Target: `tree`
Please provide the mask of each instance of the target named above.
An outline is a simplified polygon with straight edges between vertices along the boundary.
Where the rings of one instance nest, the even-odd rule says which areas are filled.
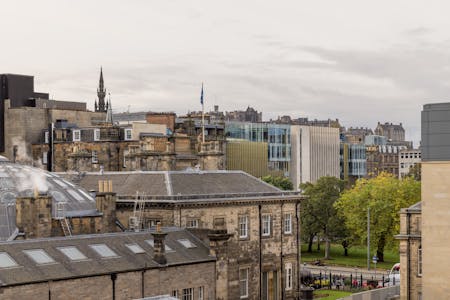
[[[409,168],[409,172],[408,172],[407,176],[411,177],[416,180],[419,181],[421,181],[421,163],[416,163]]]
[[[335,177],[326,176],[318,179],[316,183],[308,183],[300,185],[303,192],[307,197],[302,204],[302,211],[301,213],[303,232],[309,234],[309,248],[312,248],[312,239],[317,233],[321,233],[326,242],[325,247],[325,259],[330,259],[330,240],[342,235],[345,230],[342,220],[336,211],[334,204],[339,198],[341,193],[344,189],[346,182]]]
[[[280,189],[285,190],[293,190],[293,185],[289,178],[281,176],[276,176],[268,175],[261,178],[261,179],[267,183],[268,183]]]
[[[384,248],[391,248],[394,244],[394,235],[399,232],[399,212],[401,208],[410,206],[420,200],[420,182],[416,181],[410,177],[401,180],[388,173],[381,173],[377,177],[369,179],[359,179],[353,188],[344,192],[336,203],[335,206],[339,213],[345,220],[345,225],[355,238],[363,242],[367,239],[367,212],[370,207],[370,243],[371,248],[375,248],[379,261],[384,262]]]

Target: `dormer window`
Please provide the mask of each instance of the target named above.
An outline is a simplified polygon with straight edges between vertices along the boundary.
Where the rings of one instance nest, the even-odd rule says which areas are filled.
[[[81,141],[81,134],[80,130],[73,130],[72,133],[72,140],[75,141]]]
[[[94,129],[94,141],[99,141],[100,139],[100,129]]]
[[[126,128],[125,131],[125,140],[132,140],[132,129],[130,128]]]

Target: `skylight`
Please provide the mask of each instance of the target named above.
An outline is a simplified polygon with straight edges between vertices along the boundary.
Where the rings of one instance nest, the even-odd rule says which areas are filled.
[[[4,252],[0,252],[0,268],[9,268],[14,267],[19,265],[14,261],[15,260],[11,257],[10,257],[8,253]]]
[[[194,248],[197,246],[188,239],[180,239],[177,241],[181,244],[186,248]]]
[[[126,244],[124,245],[134,253],[136,254],[145,253],[144,249],[141,248],[138,244],[134,243],[130,244]]]
[[[40,264],[46,264],[55,263],[55,261],[42,249],[34,249],[30,250],[23,250],[24,253],[32,259],[35,263]]]
[[[73,261],[86,260],[87,258],[83,253],[79,251],[76,247],[72,246],[67,246],[69,247],[58,247],[57,249],[60,251],[71,260]]]
[[[118,255],[106,245],[104,244],[92,244],[94,245],[89,245],[92,249],[96,251],[101,257],[105,258],[118,257]]]

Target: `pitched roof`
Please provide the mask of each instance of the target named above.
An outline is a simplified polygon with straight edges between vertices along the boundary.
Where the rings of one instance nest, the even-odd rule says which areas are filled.
[[[98,180],[112,180],[113,186],[113,190],[119,197],[130,196],[134,196],[137,191],[149,196],[171,196],[214,195],[235,195],[266,194],[281,195],[286,192],[266,183],[261,180],[241,171],[191,171],[145,172],[136,171],[132,172],[104,172],[103,174],[97,173],[85,173],[79,178],[74,178],[69,174],[59,174],[65,177],[71,179],[76,183],[87,190],[98,190]]]
[[[0,268],[0,285],[10,285],[78,277],[82,277],[149,268],[155,268],[160,266],[153,259],[153,247],[145,241],[153,238],[150,231],[135,233],[128,232],[124,233],[99,234],[57,238],[38,239],[0,243],[0,254],[5,252],[16,262],[18,266],[7,268]],[[174,251],[166,252],[167,266],[174,265],[206,262],[215,260],[209,254],[209,248],[193,235],[184,229],[174,228],[168,228],[163,231],[168,233],[165,239],[166,244]],[[55,262],[40,265],[33,261],[24,251],[33,249],[43,249]],[[57,248],[69,246],[74,246],[87,258],[73,262]],[[118,255],[110,258],[103,258],[89,245],[104,244]],[[125,244],[137,243],[145,252],[137,254],[133,253]],[[179,239],[188,239],[196,246],[188,249],[180,243]],[[0,258],[0,266],[2,261]]]

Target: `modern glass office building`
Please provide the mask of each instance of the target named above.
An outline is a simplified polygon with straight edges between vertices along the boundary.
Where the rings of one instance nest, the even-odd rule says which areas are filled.
[[[275,172],[288,176],[289,174],[289,166],[291,159],[290,125],[266,123],[231,122],[226,122],[225,129],[227,138],[238,139],[253,142],[258,142],[267,143],[267,150],[268,154],[267,159],[268,168],[270,173]],[[242,157],[231,157],[228,159],[246,159]]]
[[[366,146],[363,144],[353,144],[341,143],[340,155],[341,165],[341,179],[348,179],[348,176],[352,176],[358,178],[366,176],[367,172],[366,157]]]

